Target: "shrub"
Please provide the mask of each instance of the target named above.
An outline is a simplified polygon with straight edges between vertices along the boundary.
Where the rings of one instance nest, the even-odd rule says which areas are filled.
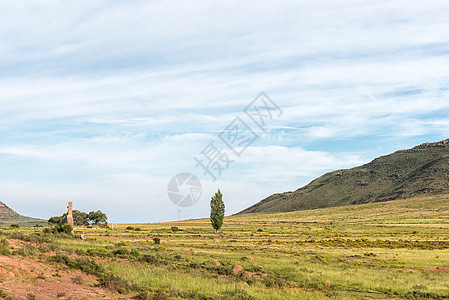
[[[110,289],[114,289],[123,294],[127,292],[130,288],[128,284],[118,276],[115,275],[110,273],[103,273],[98,280],[100,286],[103,286]]]
[[[72,282],[77,284],[81,284],[83,283],[83,279],[81,275],[77,275],[76,277],[72,278]]]
[[[119,248],[115,250],[114,249],[113,254],[116,256],[126,257],[130,255],[130,251],[126,248]]]
[[[65,253],[59,252],[54,255],[48,257],[47,260],[51,262],[62,263],[66,265],[70,265],[69,264],[70,259],[69,258]]]
[[[59,225],[49,228],[45,228],[43,231],[44,233],[49,234],[65,234],[65,235],[73,237],[73,227],[69,224],[62,224],[64,225]]]
[[[73,268],[76,268],[86,273],[99,276],[97,275],[104,273],[104,268],[100,265],[99,265],[92,260],[85,258],[78,258],[71,261],[69,259],[69,266]]]
[[[73,227],[69,224],[66,224],[62,225],[60,230],[61,230],[62,233],[68,234],[72,234],[73,230]]]
[[[149,291],[143,290],[145,291],[140,291],[134,298],[134,299],[139,300],[147,300],[151,299],[151,293]]]
[[[21,240],[26,242],[37,243],[41,242],[41,240],[36,235],[30,236],[26,235],[22,233],[17,232],[11,235],[11,237],[12,239],[16,239]]]
[[[154,243],[156,244],[160,244],[160,240],[161,242],[160,238],[156,238],[158,237],[154,238],[153,239]]]
[[[271,277],[264,277],[262,281],[265,286],[268,287],[282,287],[288,285],[288,282],[285,280],[281,278],[275,277],[269,276]]]
[[[76,249],[75,252],[76,254],[82,256],[87,254],[87,251],[83,249]]]
[[[213,266],[207,267],[207,270],[210,272],[217,273],[215,274],[221,275],[230,276],[234,274],[234,273],[231,267],[227,267],[222,265],[220,266]]]
[[[131,256],[138,257],[140,254],[140,252],[136,249],[132,249],[130,253]]]
[[[154,294],[152,300],[164,300],[168,299],[164,292],[160,291],[161,292],[156,292],[156,294]]]
[[[30,300],[35,300],[36,298],[36,297],[33,293],[29,293],[27,296],[27,299]]]
[[[47,252],[55,251],[56,250],[56,246],[55,245],[46,243],[47,244],[41,244],[39,247],[39,251],[44,253]]]
[[[4,290],[0,288],[0,298],[5,298],[5,299],[9,297],[7,293],[3,291]]]
[[[11,251],[8,246],[9,244],[7,240],[6,239],[2,239],[0,242],[0,254],[3,255],[10,255],[11,253]]]
[[[22,248],[14,250],[13,254],[17,254],[21,256],[32,256],[36,255],[36,252],[34,247],[30,245],[26,245]]]
[[[110,254],[106,249],[102,248],[90,248],[86,250],[86,252],[89,256],[93,256],[106,257],[110,256]]]
[[[18,228],[21,226],[18,224],[11,224],[10,227],[13,228]]]

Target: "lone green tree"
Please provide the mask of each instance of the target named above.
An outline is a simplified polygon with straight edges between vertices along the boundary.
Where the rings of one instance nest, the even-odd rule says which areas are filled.
[[[222,199],[222,194],[220,190],[218,188],[218,192],[211,198],[211,204],[210,219],[212,226],[216,231],[218,233],[223,224],[224,215],[225,211],[225,205]]]

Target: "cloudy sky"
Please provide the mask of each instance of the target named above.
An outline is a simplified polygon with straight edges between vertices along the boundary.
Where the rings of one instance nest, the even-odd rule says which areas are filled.
[[[202,196],[195,205],[181,209],[181,218],[208,217],[209,198],[219,187],[223,192],[228,214],[237,212],[273,193],[294,190],[327,171],[354,166],[399,149],[408,148],[423,142],[446,139],[449,128],[449,1],[359,1],[288,0],[266,1],[171,1],[89,1],[7,0],[0,3],[0,196],[0,200],[24,215],[46,218],[64,213],[68,201],[73,201],[75,209],[88,211],[100,209],[108,214],[110,222],[154,222],[178,219],[179,208],[168,199],[167,190],[168,181],[177,173],[190,172],[200,179],[203,187]],[[218,136],[239,116],[258,137],[238,156],[234,156]],[[214,182],[193,160],[212,143],[233,161]],[[283,112],[267,119],[265,131],[256,126],[243,111],[263,90]]]

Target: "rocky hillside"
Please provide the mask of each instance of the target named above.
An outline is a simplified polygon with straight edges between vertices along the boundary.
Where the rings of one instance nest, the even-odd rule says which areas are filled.
[[[307,185],[295,191],[275,194],[244,210],[239,213],[274,212],[284,212],[319,208],[366,203],[387,201],[412,197],[421,194],[438,194],[449,193],[449,139],[435,143],[425,143],[408,150],[402,150],[375,159],[369,163],[355,168],[330,172],[314,180]]]
[[[0,201],[0,225],[3,225],[18,224],[22,226],[30,226],[39,225],[43,226],[47,224],[47,221],[40,219],[22,216],[10,208],[4,203]]]

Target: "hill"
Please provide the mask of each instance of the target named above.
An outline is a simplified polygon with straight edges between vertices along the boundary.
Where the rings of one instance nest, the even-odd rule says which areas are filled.
[[[314,180],[307,185],[292,192],[279,193],[272,195],[239,213],[276,212],[285,212],[366,203],[380,202],[407,198],[422,194],[440,194],[449,193],[449,139],[434,143],[425,143],[408,150],[400,150],[388,155],[379,157],[364,165],[349,169],[330,172]]]
[[[39,225],[43,226],[47,225],[47,221],[46,220],[34,218],[23,216],[19,214],[7,206],[7,205],[0,201],[0,225],[5,226],[3,225],[18,224],[22,226],[32,226]]]

